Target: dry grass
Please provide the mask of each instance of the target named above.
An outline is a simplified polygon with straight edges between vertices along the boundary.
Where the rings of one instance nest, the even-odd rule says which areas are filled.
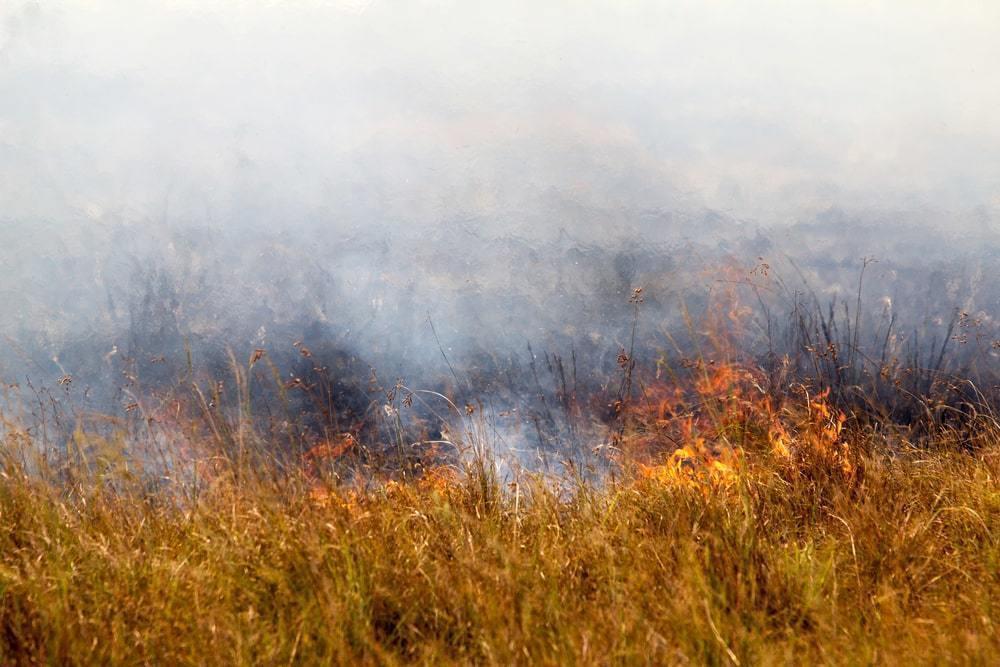
[[[709,339],[714,348],[673,368],[637,369],[634,354],[641,291],[635,291],[631,344],[618,355],[622,382],[608,382],[610,396],[581,396],[569,391],[558,357],[558,400],[540,403],[561,408],[568,438],[554,455],[570,458],[559,478],[503,468],[485,406],[376,382],[367,427],[344,434],[325,367],[316,361],[318,379],[285,379],[261,349],[243,367],[232,356],[228,393],[217,382],[136,398],[118,419],[66,420],[30,433],[15,420],[0,419],[0,664],[332,664],[459,663],[506,664],[997,664],[1000,660],[1000,431],[995,405],[969,382],[950,381],[937,368],[915,374],[902,367],[867,376],[862,361],[841,364],[839,351],[858,348],[824,332],[826,345],[799,345],[816,358],[812,375],[785,357],[763,369],[739,359],[723,335]],[[296,422],[289,393],[313,397],[319,426]],[[259,397],[259,372],[270,365],[276,389],[273,398]],[[417,414],[425,398],[447,406]]]
[[[181,500],[119,472],[61,477],[25,471],[11,454],[18,445],[8,431],[0,490],[0,662],[15,664],[232,664],[452,662],[500,663],[891,664],[937,663],[994,664],[1000,659],[1000,441],[986,425],[973,452],[958,453],[950,443],[889,451],[880,437],[861,427],[841,434],[851,445],[849,474],[842,459],[811,455],[796,442],[810,431],[786,425],[795,458],[775,449],[772,436],[746,437],[722,477],[696,474],[702,461],[666,459],[660,468],[626,466],[598,487],[526,476],[503,487],[483,459],[452,478],[440,471],[413,482],[384,482],[362,490],[323,484],[298,475],[271,476],[224,468],[195,499]]]

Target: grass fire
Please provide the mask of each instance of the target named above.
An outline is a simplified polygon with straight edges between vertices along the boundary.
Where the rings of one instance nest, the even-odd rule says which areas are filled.
[[[594,387],[579,382],[579,358],[568,376],[563,358],[551,355],[528,371],[538,383],[524,406],[496,411],[504,392],[480,393],[465,372],[429,390],[367,376],[364,389],[341,389],[330,366],[298,340],[293,348],[307,364],[289,377],[262,347],[230,358],[228,372],[211,380],[195,370],[173,386],[130,390],[136,401],[109,415],[65,412],[64,404],[38,388],[20,415],[5,410],[0,515],[3,527],[2,651],[14,662],[278,663],[283,662],[674,662],[921,661],[931,652],[940,659],[988,663],[1000,648],[993,625],[999,596],[1000,429],[994,400],[961,374],[876,361],[836,339],[815,343],[802,328],[797,353],[747,355],[753,311],[734,301],[740,289],[761,291],[752,268],[742,284],[718,291],[684,345],[649,360],[639,288],[628,299],[634,312],[612,376]],[[857,366],[825,363],[835,354],[857,358]],[[77,390],[69,381],[57,383],[64,395]]]
[[[657,665],[1000,664],[1000,133],[999,10],[989,3],[555,2],[307,0],[291,3],[10,0],[0,6],[0,665],[273,665],[312,664]]]

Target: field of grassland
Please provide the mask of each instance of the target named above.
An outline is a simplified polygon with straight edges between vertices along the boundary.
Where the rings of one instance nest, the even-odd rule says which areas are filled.
[[[595,478],[569,466],[557,477],[525,472],[501,475],[492,454],[474,446],[451,464],[370,476],[363,485],[307,464],[294,469],[220,447],[205,453],[196,493],[157,486],[122,464],[32,459],[31,436],[7,422],[0,479],[0,662],[7,664],[388,664],[403,663],[568,664],[996,664],[1000,655],[1000,432],[994,417],[976,413],[957,426],[942,423],[911,439],[901,430],[845,418],[821,395],[775,398],[756,391],[752,376],[730,367],[703,373],[696,387],[704,410],[671,426],[669,399],[640,401],[614,431],[615,464]],[[77,454],[98,451],[79,431],[73,439]],[[681,443],[648,453],[659,438]]]

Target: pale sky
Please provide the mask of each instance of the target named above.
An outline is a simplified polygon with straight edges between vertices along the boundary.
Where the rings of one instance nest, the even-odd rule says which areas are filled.
[[[510,230],[558,201],[600,211],[712,209],[767,225],[792,222],[828,208],[932,211],[946,225],[974,214],[1000,228],[1000,1],[816,2],[388,2],[377,0],[262,2],[37,1],[7,0],[0,9],[0,226],[6,221],[47,220],[74,224],[111,219],[141,224],[167,219],[222,224],[292,225],[299,217],[327,218],[344,224],[431,225],[444,218],[472,216]],[[572,218],[551,223],[572,227]]]

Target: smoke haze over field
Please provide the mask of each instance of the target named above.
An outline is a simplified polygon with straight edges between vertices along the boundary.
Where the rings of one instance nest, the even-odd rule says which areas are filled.
[[[443,364],[438,345],[468,357],[495,352],[497,342],[584,341],[614,358],[628,318],[627,293],[637,283],[647,286],[650,310],[666,320],[672,315],[665,296],[707,282],[701,270],[724,255],[744,264],[790,256],[824,294],[851,291],[862,255],[880,256],[874,296],[909,305],[916,320],[998,306],[991,280],[1000,225],[1000,6],[993,2],[815,2],[524,3],[335,1],[293,2],[14,2],[0,8],[0,258],[4,371],[15,376],[106,372],[115,352],[180,355],[183,341],[232,345],[242,351],[312,333],[372,362],[405,360],[409,369]]]
[[[575,224],[572,217],[538,226],[538,220],[555,201],[606,211],[710,209],[768,224],[789,222],[830,207],[936,210],[948,221],[972,216],[995,226],[1000,200],[1000,70],[1000,9],[995,3],[881,2],[623,3],[333,2],[14,2],[4,3],[0,41],[0,192],[4,220],[200,222],[216,225],[292,226],[312,217],[347,225],[433,225],[448,216],[489,216],[499,232],[550,231]]]
[[[0,666],[27,664],[473,664],[813,664],[1000,663],[1000,0],[0,0]]]

